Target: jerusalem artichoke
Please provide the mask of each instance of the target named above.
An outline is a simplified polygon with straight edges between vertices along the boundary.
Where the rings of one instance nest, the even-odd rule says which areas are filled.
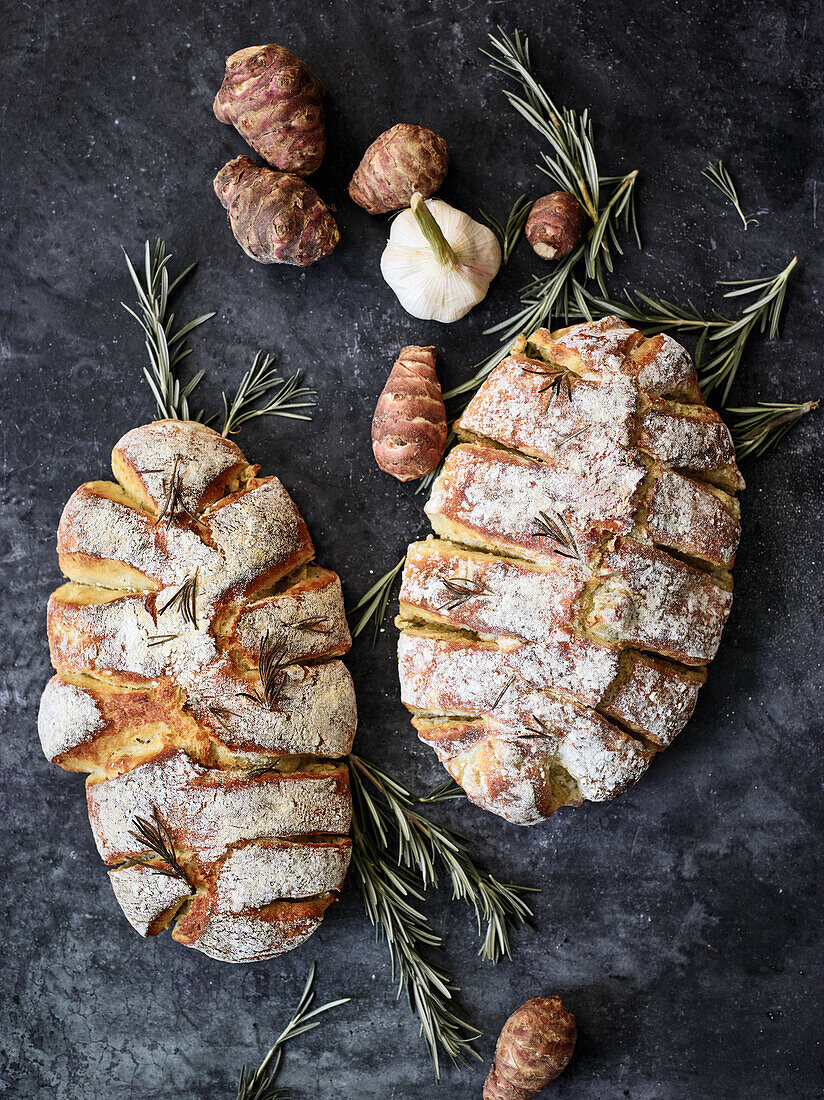
[[[583,208],[573,195],[564,191],[557,191],[538,199],[533,206],[526,223],[525,234],[534,251],[544,259],[563,259],[575,249],[582,238],[587,216]]]
[[[242,156],[229,161],[214,178],[215,192],[228,213],[228,219],[235,237],[247,255],[260,263],[288,263],[305,267],[331,252],[339,241],[339,231],[330,210],[312,187],[297,175],[273,171]]]
[[[397,124],[380,135],[367,149],[349,184],[349,196],[369,213],[376,215],[409,206],[413,193],[418,191],[425,199],[437,191],[446,175],[448,166],[448,147],[443,138],[427,128],[410,124]]]
[[[498,1039],[493,1066],[484,1085],[483,1100],[529,1100],[565,1069],[572,1055],[577,1035],[574,1016],[563,1005],[560,997],[554,995],[546,998],[534,997],[515,1011],[506,1022]]]
[[[227,59],[224,79],[213,105],[215,115],[222,122],[232,124],[252,148],[274,168],[304,176],[311,174],[320,166],[325,150],[325,129],[323,105],[323,86],[303,62],[283,46],[269,44],[239,50]]]
[[[372,425],[373,450],[377,464],[381,469],[402,481],[419,479],[433,470],[443,455],[446,446],[447,430],[445,407],[435,369],[435,347],[406,346],[402,348],[377,403]]]

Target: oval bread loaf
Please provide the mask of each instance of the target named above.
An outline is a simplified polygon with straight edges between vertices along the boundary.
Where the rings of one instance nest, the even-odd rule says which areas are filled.
[[[267,958],[298,946],[314,931],[342,884],[349,863],[351,799],[345,758],[355,737],[356,711],[351,676],[338,658],[351,647],[339,578],[316,564],[308,529],[283,486],[275,477],[260,477],[236,445],[198,423],[166,420],[132,430],[117,443],[111,460],[116,482],[88,482],[72,494],[57,531],[60,567],[68,579],[48,600],[48,634],[55,675],[43,691],[38,729],[45,756],[67,770],[87,772],[87,803],[94,838],[125,916],[141,935],[155,935],[173,925],[173,938],[218,959],[237,963]]]
[[[647,339],[614,316],[550,333],[542,329],[519,341],[478,390],[455,426],[459,444],[448,454],[425,509],[437,536],[409,546],[401,586],[399,662],[402,697],[421,739],[430,744],[472,801],[518,824],[536,824],[561,806],[610,799],[635,782],[688,721],[730,610],[733,564],[740,533],[736,490],[743,488],[729,432],[720,417],[704,404],[690,356],[664,334]]]

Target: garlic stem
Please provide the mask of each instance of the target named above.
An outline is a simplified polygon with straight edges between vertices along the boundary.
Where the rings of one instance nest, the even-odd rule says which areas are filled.
[[[424,237],[435,255],[438,262],[443,266],[453,266],[456,262],[455,254],[434,217],[428,209],[422,195],[416,191],[412,196],[410,205],[413,214]]]

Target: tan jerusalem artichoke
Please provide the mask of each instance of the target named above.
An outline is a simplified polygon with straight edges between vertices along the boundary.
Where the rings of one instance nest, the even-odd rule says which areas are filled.
[[[323,105],[323,86],[304,63],[286,48],[274,43],[240,50],[227,59],[224,79],[213,105],[215,115],[222,122],[233,125],[252,148],[274,168],[304,176],[311,174],[320,166],[325,150],[325,129]]]
[[[235,237],[247,255],[260,263],[284,263],[307,266],[333,251],[339,240],[339,232],[331,211],[312,187],[297,175],[273,171],[241,156],[227,163],[217,174],[214,180],[215,192],[228,213],[228,219]]]
[[[413,194],[418,191],[425,199],[437,191],[446,175],[448,166],[448,146],[444,139],[429,129],[416,125],[400,123],[381,134],[367,149],[349,184],[349,196],[370,214],[378,214],[400,209],[409,205]]]
[[[381,469],[402,481],[419,479],[433,470],[443,455],[446,446],[447,430],[445,407],[435,368],[435,347],[406,346],[402,348],[377,403],[372,425],[373,452],[378,465]]]
[[[566,191],[557,191],[538,199],[533,206],[526,223],[525,234],[534,251],[544,259],[563,259],[577,247],[583,235],[587,220],[587,214],[574,196]]]
[[[496,1046],[494,1063],[483,1088],[483,1100],[529,1100],[565,1069],[572,1055],[577,1035],[575,1018],[563,1005],[560,997],[555,995],[545,998],[533,997],[514,1012],[505,1023]]]

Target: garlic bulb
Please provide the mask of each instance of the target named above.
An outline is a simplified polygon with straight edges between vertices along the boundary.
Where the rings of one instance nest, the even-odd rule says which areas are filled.
[[[408,313],[418,318],[452,322],[462,317],[485,297],[490,283],[500,268],[502,254],[494,232],[438,198],[424,201],[417,191],[412,197],[411,208],[400,213],[393,222],[388,242],[381,258],[381,270],[384,278]]]

